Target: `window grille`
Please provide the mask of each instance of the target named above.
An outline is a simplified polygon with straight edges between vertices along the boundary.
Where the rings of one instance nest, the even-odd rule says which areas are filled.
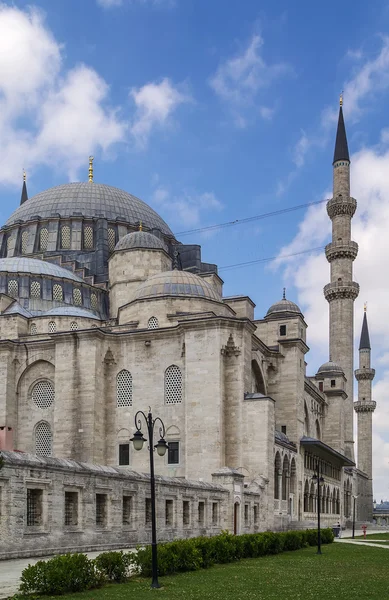
[[[36,281],[32,281],[30,285],[30,297],[33,298],[40,298],[41,294],[41,286],[40,282]]]
[[[281,325],[280,328],[280,336],[286,336],[286,325]]]
[[[190,502],[188,501],[183,501],[183,524],[185,525],[189,525],[190,523]]]
[[[73,291],[73,301],[74,305],[79,306],[83,305],[82,304],[82,296],[80,288],[74,288]]]
[[[12,237],[10,236],[8,236],[7,241],[7,256],[9,256],[10,251],[11,247]]]
[[[37,425],[35,433],[35,454],[43,456],[52,456],[52,433],[49,424],[45,422],[42,422]]]
[[[213,502],[212,505],[212,523],[213,525],[217,525],[218,523],[218,504],[217,502]]]
[[[40,231],[39,245],[39,249],[42,250],[47,250],[49,234],[48,233],[48,229],[46,228],[42,228]]]
[[[165,376],[165,404],[176,404],[182,402],[182,373],[180,369],[177,365],[171,365],[166,369]]]
[[[92,243],[94,242],[93,237],[93,228],[90,226],[86,226],[84,229],[84,249],[93,249],[94,244]]]
[[[71,234],[70,227],[68,226],[63,226],[61,229],[61,248],[65,249],[69,249],[71,244]]]
[[[116,237],[115,230],[112,228],[108,228],[108,247],[110,252],[112,252],[114,250],[116,243]]]
[[[120,407],[128,406],[132,406],[132,376],[130,372],[124,369],[117,374],[117,406]]]
[[[42,506],[43,490],[39,489],[27,489],[27,526],[38,526],[42,524]]]
[[[8,285],[8,295],[12,297],[17,297],[18,295],[18,281],[16,280],[9,280]]]
[[[36,335],[37,333],[37,327],[35,323],[32,323],[30,327],[30,331],[31,335]]]
[[[53,289],[53,300],[58,301],[63,301],[63,290],[62,286],[58,284],[54,284]]]
[[[145,501],[145,523],[146,525],[150,525],[152,520],[151,501],[151,499],[150,498],[146,498]]]
[[[199,502],[198,505],[198,519],[199,525],[204,525],[205,515],[205,503],[203,502]]]
[[[258,521],[259,507],[256,503],[253,508],[254,524],[254,525],[258,524]]]
[[[128,525],[132,524],[131,523],[132,503],[132,497],[130,496],[123,496],[122,516],[122,520],[123,524]]]
[[[64,513],[65,517],[65,526],[78,526],[78,492],[65,492],[65,509]]]
[[[130,464],[129,459],[129,445],[130,444],[127,443],[123,444],[119,444],[119,466],[127,466]]]
[[[169,442],[168,445],[168,464],[179,464],[179,443],[180,442],[177,441],[173,442]]]
[[[107,494],[96,494],[96,525],[102,527],[106,526],[107,522]]]
[[[246,526],[250,525],[249,524],[249,506],[250,505],[246,504],[244,506],[244,521]]]
[[[165,503],[165,524],[169,526],[173,526],[173,500],[166,500]]]
[[[48,333],[55,333],[57,329],[56,324],[55,322],[51,321],[48,324]]]
[[[92,292],[91,294],[90,301],[91,307],[93,310],[97,310],[98,308],[97,296],[96,294]]]
[[[154,317],[154,316],[150,318],[148,322],[148,329],[155,329],[159,328],[158,318]]]
[[[70,329],[71,331],[75,331],[78,330],[78,323],[73,321],[73,322],[70,323]]]
[[[22,254],[26,254],[27,252],[29,238],[29,234],[28,231],[24,231],[22,234]]]
[[[55,391],[53,386],[51,382],[47,380],[43,380],[37,382],[32,389],[31,396],[33,401],[38,408],[45,409],[49,408],[53,403],[55,399]]]

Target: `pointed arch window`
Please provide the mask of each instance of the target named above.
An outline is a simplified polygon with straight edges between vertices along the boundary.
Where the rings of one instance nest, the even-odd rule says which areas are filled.
[[[7,251],[6,256],[9,256],[10,254],[10,252],[12,244],[12,239],[11,234],[9,237],[8,235],[7,242]]]
[[[82,304],[82,294],[80,288],[74,288],[73,291],[73,301],[74,305],[79,306],[83,305]]]
[[[32,335],[36,335],[37,333],[37,327],[35,323],[32,323],[30,327],[30,334]]]
[[[71,243],[71,234],[70,227],[66,225],[61,227],[61,248],[64,249],[70,249]]]
[[[165,374],[164,390],[165,396],[165,404],[177,404],[182,402],[182,373],[180,368],[176,365],[171,365],[166,369]]]
[[[48,380],[41,380],[36,383],[33,387],[31,392],[31,396],[32,400],[37,407],[42,409],[46,409],[51,407],[54,402],[55,398],[55,392],[53,384]]]
[[[43,456],[52,456],[52,434],[50,425],[46,422],[42,421],[43,422],[38,423],[35,429],[35,454]]]
[[[18,295],[18,289],[19,291],[18,285],[18,281],[13,279],[8,281],[8,295],[14,298],[16,298]]]
[[[155,329],[159,328],[159,323],[157,318],[153,316],[148,321],[148,329]]]
[[[30,297],[33,298],[40,298],[41,296],[41,286],[40,282],[36,281],[32,281],[30,285]]]
[[[113,252],[114,248],[115,250],[116,240],[116,234],[115,229],[111,228],[108,228],[108,247],[110,252]]]
[[[71,331],[75,331],[78,330],[78,323],[74,321],[70,323],[70,329]]]
[[[59,284],[54,284],[53,289],[53,300],[58,301],[63,301],[63,289],[61,285]]]
[[[90,299],[90,303],[92,310],[96,310],[97,312],[98,306],[97,296],[96,294],[92,292],[91,295]]]
[[[43,228],[40,230],[39,243],[39,249],[44,251],[47,250],[48,242],[48,237],[49,237],[47,228]]]
[[[23,231],[21,241],[22,239],[22,245],[21,243],[22,249],[22,254],[26,254],[28,249],[29,233],[28,231]]]
[[[48,324],[48,333],[55,333],[57,330],[56,323],[54,321],[50,321]]]
[[[117,391],[117,406],[120,407],[128,406],[132,406],[132,394],[133,390],[132,381],[132,375],[128,370],[124,369],[117,374],[116,383]]]
[[[87,227],[84,227],[84,239],[83,241],[84,245],[84,249],[93,249],[94,245],[93,227],[89,226],[85,226]]]

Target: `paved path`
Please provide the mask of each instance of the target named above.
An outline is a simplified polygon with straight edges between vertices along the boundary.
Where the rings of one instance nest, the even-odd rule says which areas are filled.
[[[346,538],[346,539],[342,538],[340,539],[335,539],[335,542],[340,543],[345,543],[353,545],[362,545],[382,548],[389,549],[389,546],[388,546],[384,544],[379,544],[368,541],[358,540]]]

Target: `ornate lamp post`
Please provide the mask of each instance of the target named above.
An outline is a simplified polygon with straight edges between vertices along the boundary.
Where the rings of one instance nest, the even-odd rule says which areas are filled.
[[[318,523],[318,541],[317,554],[322,554],[321,549],[321,533],[320,526],[321,504],[321,488],[324,484],[324,479],[320,471],[320,462],[318,459],[316,466],[316,470],[312,478],[313,482],[317,484],[317,501]]]
[[[352,535],[352,539],[356,538],[355,537],[355,529],[356,511],[356,499],[360,496],[358,495],[353,495],[353,518]]]
[[[165,427],[163,421],[157,416],[154,420],[151,411],[150,407],[147,415],[142,411],[138,411],[135,416],[135,423],[136,431],[132,439],[134,449],[138,451],[142,449],[144,442],[148,441],[149,445],[150,472],[151,492],[152,542],[152,579],[151,588],[161,588],[158,579],[157,552],[156,525],[155,483],[154,466],[154,449],[156,449],[159,456],[164,456],[169,446],[164,439],[165,433]],[[145,439],[141,431],[141,415],[144,419],[147,427],[148,436],[148,440]],[[156,423],[159,423],[159,432],[160,438],[156,445],[154,445],[154,428]]]

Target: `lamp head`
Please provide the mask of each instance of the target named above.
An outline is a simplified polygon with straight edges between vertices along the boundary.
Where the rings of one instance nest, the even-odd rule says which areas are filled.
[[[142,449],[143,447],[144,442],[146,442],[146,440],[143,436],[142,432],[139,430],[137,430],[134,435],[132,439],[129,441],[133,442],[134,448],[134,449],[138,451]]]
[[[165,455],[168,448],[168,444],[167,443],[163,437],[161,437],[157,444],[156,443],[155,447],[157,450],[158,455],[162,457]]]

